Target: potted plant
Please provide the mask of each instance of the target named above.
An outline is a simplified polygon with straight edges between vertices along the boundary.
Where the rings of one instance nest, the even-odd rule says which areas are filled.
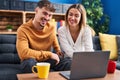
[[[8,25],[7,24],[6,29],[11,32],[13,30],[13,26],[12,25]]]
[[[99,31],[100,32],[103,33],[107,33],[109,30],[109,25],[110,19],[109,21],[109,16],[103,13],[103,6],[101,2],[101,0],[81,0],[83,1],[80,0],[81,2],[84,6],[86,10],[87,14],[87,21],[88,25],[92,27],[95,31],[98,36]]]

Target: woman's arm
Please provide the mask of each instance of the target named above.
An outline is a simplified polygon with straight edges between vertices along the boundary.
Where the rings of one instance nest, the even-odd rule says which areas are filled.
[[[58,34],[60,45],[62,49],[65,53],[66,54],[70,57],[74,56],[73,55],[74,50],[73,50],[72,46],[71,46],[69,41],[68,40],[67,36],[68,36],[66,32],[66,29],[64,27],[60,27],[58,30]]]
[[[93,48],[92,35],[92,33],[89,27],[85,27],[84,30],[83,35],[82,39],[83,38],[85,49],[85,51],[94,51]]]

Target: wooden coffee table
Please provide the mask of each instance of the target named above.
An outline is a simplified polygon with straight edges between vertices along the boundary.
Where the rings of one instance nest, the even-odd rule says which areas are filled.
[[[59,74],[59,72],[50,72],[49,75],[48,79],[39,79],[37,76],[37,74],[31,73],[21,74],[17,74],[18,80],[68,80],[66,79]],[[115,70],[115,73],[111,74],[110,73],[108,74],[103,78],[99,78],[85,79],[81,79],[84,80],[120,80],[120,70]]]

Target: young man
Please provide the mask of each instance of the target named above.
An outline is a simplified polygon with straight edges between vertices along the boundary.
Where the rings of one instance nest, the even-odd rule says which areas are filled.
[[[32,72],[31,70],[32,66],[36,65],[37,62],[47,62],[51,63],[51,68],[55,70],[70,70],[71,60],[67,58],[62,58],[64,59],[59,58],[59,56],[63,56],[63,55],[60,49],[56,35],[55,31],[55,27],[57,27],[53,25],[55,24],[50,24],[49,22],[52,17],[54,11],[55,13],[55,10],[52,4],[47,0],[43,0],[39,1],[37,6],[35,10],[35,17],[27,22],[27,23],[21,25],[17,31],[17,42],[16,46],[17,48],[18,54],[21,60],[21,67],[23,71],[24,72],[29,73],[27,72]],[[56,54],[52,52],[51,53],[51,49],[52,45],[55,50],[56,50]]]

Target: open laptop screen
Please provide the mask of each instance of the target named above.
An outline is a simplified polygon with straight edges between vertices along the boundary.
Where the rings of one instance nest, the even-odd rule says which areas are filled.
[[[91,78],[104,77],[106,75],[107,71],[107,67],[110,53],[110,51],[95,51],[93,52],[74,52],[72,62],[71,69],[71,73],[67,71],[61,72],[59,73],[63,75],[63,76],[67,76],[70,75],[70,76],[66,78],[69,79],[73,79],[71,80],[82,79]]]

